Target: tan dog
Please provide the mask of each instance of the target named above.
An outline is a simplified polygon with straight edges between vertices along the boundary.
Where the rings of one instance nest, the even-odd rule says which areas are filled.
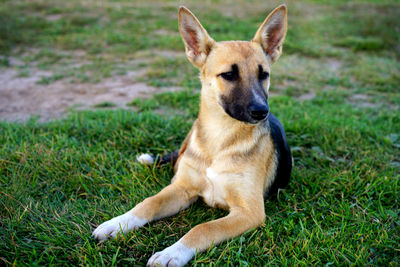
[[[148,266],[183,266],[198,252],[205,251],[209,246],[237,236],[263,223],[265,217],[264,204],[264,195],[287,185],[290,176],[292,165],[291,155],[282,126],[276,117],[270,114],[268,104],[269,74],[271,66],[280,56],[287,27],[286,17],[287,10],[285,5],[281,5],[271,13],[260,27],[251,41],[238,41],[216,42],[211,38],[196,18],[188,9],[181,7],[179,11],[179,22],[180,32],[184,42],[188,59],[200,70],[202,85],[200,113],[179,151],[175,166],[176,172],[171,184],[156,195],[148,198],[126,213],[103,223],[93,233],[94,237],[101,240],[116,236],[120,232],[127,232],[140,227],[149,222],[172,215],[187,207],[201,196],[208,205],[229,209],[230,213],[225,217],[196,226],[173,245],[153,255],[148,262]],[[149,155],[143,155],[138,159],[143,163],[154,163],[154,158]],[[161,158],[161,162],[165,162],[169,158]]]

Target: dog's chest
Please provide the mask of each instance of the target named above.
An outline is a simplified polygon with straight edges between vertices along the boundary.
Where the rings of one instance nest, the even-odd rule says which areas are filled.
[[[206,186],[201,195],[207,204],[212,207],[218,206],[223,208],[228,206],[225,199],[226,197],[226,185],[228,181],[228,177],[217,173],[211,168],[207,168],[206,173]]]

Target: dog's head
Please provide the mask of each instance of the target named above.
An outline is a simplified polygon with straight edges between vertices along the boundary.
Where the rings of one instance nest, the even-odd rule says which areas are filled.
[[[182,6],[179,10],[179,24],[180,32],[184,42],[188,59],[201,71],[202,89],[202,94],[207,101],[221,106],[225,112],[235,119],[249,123],[256,123],[265,119],[269,113],[268,100],[268,91],[270,83],[269,77],[271,65],[278,59],[282,51],[282,44],[286,35],[287,23],[287,10],[284,4],[272,11],[260,27],[251,41],[237,41],[215,42],[208,34],[194,15],[187,9]]]

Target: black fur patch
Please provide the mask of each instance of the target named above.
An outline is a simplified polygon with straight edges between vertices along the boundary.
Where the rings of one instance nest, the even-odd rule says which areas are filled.
[[[247,107],[250,101],[251,97],[248,90],[243,89],[240,83],[231,90],[230,90],[229,94],[220,96],[221,104],[227,114],[233,118],[244,122],[248,122],[252,119],[247,112]]]
[[[267,191],[268,195],[273,195],[277,193],[279,188],[285,188],[289,182],[292,168],[292,156],[290,148],[287,142],[286,136],[282,125],[278,119],[274,115],[270,114],[269,118],[269,122],[270,132],[274,145],[275,151],[277,158],[277,164],[278,164],[273,183]]]
[[[220,105],[224,108],[225,112],[233,118],[243,122],[252,123],[257,123],[258,121],[254,120],[249,113],[248,109],[250,105],[256,102],[260,102],[260,99],[264,99],[262,105],[268,105],[267,96],[261,83],[257,81],[252,83],[249,88],[243,84],[239,81],[240,82],[236,82],[235,87],[228,92],[230,93],[226,94],[220,95]]]
[[[231,81],[235,81],[239,79],[239,70],[237,64],[233,64],[232,67],[232,71],[227,72],[219,74],[222,77],[226,80]]]
[[[262,80],[266,80],[269,76],[269,73],[264,71],[262,66],[260,65],[258,65],[259,72],[258,75],[259,80],[264,81]]]
[[[168,164],[168,163],[174,166],[178,158],[179,154],[179,150],[176,150],[176,151],[168,153],[164,155],[158,155],[160,156],[156,157],[155,162],[157,165],[158,166]]]

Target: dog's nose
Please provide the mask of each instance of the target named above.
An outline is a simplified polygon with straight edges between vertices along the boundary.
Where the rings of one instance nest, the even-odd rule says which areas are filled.
[[[248,110],[250,115],[253,119],[258,121],[262,120],[266,118],[269,112],[269,110],[268,105],[255,104],[248,106]]]

